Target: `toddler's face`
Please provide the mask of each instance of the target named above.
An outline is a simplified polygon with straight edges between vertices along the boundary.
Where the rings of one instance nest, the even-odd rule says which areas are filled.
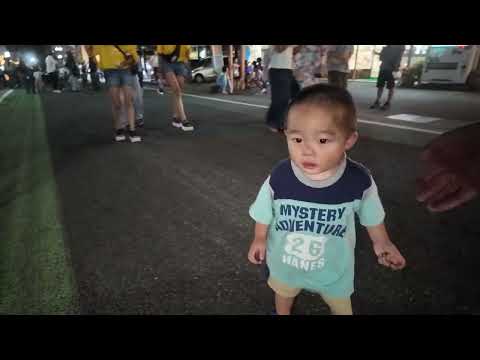
[[[293,162],[303,171],[306,176],[314,180],[322,179],[322,174],[337,167],[343,159],[345,151],[350,149],[355,143],[358,137],[358,133],[348,134],[334,123],[333,117],[330,111],[319,106],[304,104],[306,105],[298,105],[291,109],[288,116],[288,125],[285,131],[290,157]]]

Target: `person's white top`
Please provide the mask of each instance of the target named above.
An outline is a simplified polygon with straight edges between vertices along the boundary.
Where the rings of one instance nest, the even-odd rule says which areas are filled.
[[[48,55],[46,58],[46,74],[54,72],[56,70],[56,66],[57,62],[52,55]]]
[[[150,57],[148,61],[150,65],[152,68],[159,67],[159,59],[157,54],[155,54]]]
[[[293,65],[293,46],[295,45],[291,45],[287,48],[283,52],[279,53],[274,50],[273,45],[271,48],[270,55],[269,68],[282,69],[292,69]]]

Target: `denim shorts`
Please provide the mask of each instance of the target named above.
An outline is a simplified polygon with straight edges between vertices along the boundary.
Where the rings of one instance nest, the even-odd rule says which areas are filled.
[[[131,73],[129,69],[108,69],[103,71],[106,80],[106,84],[107,88],[114,87],[127,86],[134,87],[134,76],[137,76]]]
[[[162,74],[164,77],[167,73],[172,72],[177,76],[181,76],[185,78],[189,78],[188,70],[186,66],[183,62],[178,62],[170,63],[164,59],[160,57],[161,61],[161,66],[160,64]]]

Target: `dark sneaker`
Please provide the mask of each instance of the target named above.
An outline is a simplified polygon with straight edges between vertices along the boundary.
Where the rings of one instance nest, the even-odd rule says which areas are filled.
[[[136,120],[136,127],[141,128],[145,127],[144,126],[144,122],[143,118],[141,119]]]
[[[372,104],[369,108],[371,109],[375,109],[380,107],[380,104],[377,100],[376,102]]]
[[[115,133],[115,137],[114,138],[116,142],[118,142],[125,141],[126,139],[125,132],[123,128],[119,129],[117,129]]]
[[[381,108],[381,110],[386,110],[390,109],[390,104],[391,103],[387,102],[383,104]]]
[[[175,127],[180,128],[182,128],[182,122],[178,119],[174,117],[172,121],[172,125]]]
[[[194,130],[194,126],[187,120],[181,123],[181,127],[183,131],[192,131]]]
[[[129,130],[128,134],[131,143],[140,142],[142,141],[142,139],[141,137],[137,135],[135,130]]]
[[[160,95],[164,95],[164,90],[162,89],[157,89],[157,93]]]

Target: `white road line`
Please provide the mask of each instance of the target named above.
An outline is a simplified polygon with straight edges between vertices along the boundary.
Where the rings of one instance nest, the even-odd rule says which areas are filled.
[[[358,122],[363,123],[381,126],[386,127],[390,127],[400,129],[426,133],[438,135],[442,134],[448,130],[435,131],[435,130],[422,129],[413,127],[399,125],[393,124],[384,123],[366,120],[364,120],[358,119]]]
[[[210,97],[196,95],[185,93],[184,95],[186,96],[203,99],[216,101],[221,102],[230,103],[235,104],[261,108],[268,109],[269,107],[270,106],[254,104],[243,102],[228,100]]]
[[[366,120],[358,119],[358,122],[377,126],[394,128],[398,129],[418,132],[439,135],[449,130],[431,130],[399,125],[379,122]],[[247,106],[259,108],[268,109],[268,106],[264,105],[254,104],[249,103],[230,100],[216,98],[212,97],[202,96],[192,94],[184,93],[184,96],[203,99],[208,100],[221,102]]]
[[[13,92],[13,89],[11,89],[9,90],[0,97],[0,102],[1,104],[3,100]]]

